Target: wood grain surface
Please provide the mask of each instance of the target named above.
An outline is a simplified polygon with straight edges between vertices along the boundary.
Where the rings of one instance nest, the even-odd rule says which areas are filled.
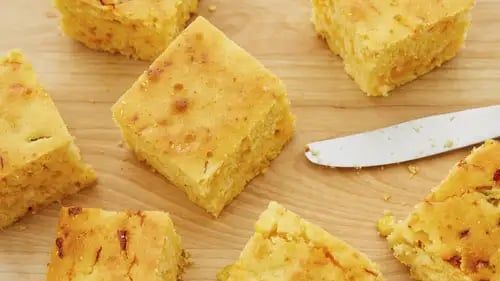
[[[303,157],[304,145],[310,141],[360,132],[428,115],[500,103],[500,0],[479,0],[473,12],[473,23],[465,49],[454,60],[428,75],[395,91],[390,98],[366,98],[345,73],[340,59],[332,55],[316,36],[310,23],[311,9],[309,0],[203,0],[199,11],[234,40],[260,60],[286,82],[297,122],[297,135],[265,174],[252,181],[243,193],[215,220],[189,201],[182,192],[135,160],[120,144],[120,135],[111,118],[110,107],[149,64],[92,51],[60,34],[57,15],[49,0],[0,0],[0,50],[2,54],[13,48],[21,48],[33,63],[41,82],[52,96],[82,151],[83,157],[97,169],[100,184],[65,200],[62,204],[118,210],[123,209],[165,210],[170,212],[187,250],[191,253],[194,263],[186,272],[184,280],[214,280],[216,272],[223,266],[235,260],[252,232],[253,224],[270,200],[276,200],[364,252],[379,264],[389,281],[409,281],[408,273],[392,256],[385,243],[376,233],[375,222],[387,208],[403,218],[446,174],[453,164],[468,153],[469,149],[413,162],[421,171],[411,178],[406,164],[358,171],[315,167]],[[59,204],[54,204],[34,215],[30,215],[0,233],[0,281],[44,280],[50,249],[54,241]],[[208,12],[208,6],[214,4],[218,9],[213,13]],[[384,194],[392,196],[391,200],[383,201]]]

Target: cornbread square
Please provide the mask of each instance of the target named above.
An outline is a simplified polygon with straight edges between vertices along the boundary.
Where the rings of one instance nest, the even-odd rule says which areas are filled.
[[[56,107],[50,97],[38,82],[31,66],[19,51],[10,51],[6,57],[0,58],[0,228],[10,225],[28,212],[33,211],[39,207],[61,199],[66,195],[72,194],[93,183],[96,177],[91,167],[82,163],[79,151],[67,129]]]
[[[279,153],[294,132],[294,118],[291,113],[286,91],[282,82],[261,64],[203,18],[199,16],[167,49],[120,99],[112,108],[114,119],[121,129],[125,140],[140,159],[145,161],[177,186],[184,189],[190,199],[215,216],[236,196],[253,177],[262,172]]]
[[[411,273],[414,279],[424,281],[446,280],[451,281],[491,281],[500,280],[500,143],[496,141],[488,141],[464,160],[458,163],[451,171],[447,178],[426,198],[424,202],[417,205],[415,209],[406,220],[387,226],[393,229],[387,239],[397,259],[410,268]],[[391,222],[383,218],[382,227],[384,222]]]
[[[307,280],[338,281],[350,281],[385,280],[375,263],[371,261],[363,254],[319,227],[314,225],[294,214],[275,202],[271,202],[267,210],[262,213],[255,226],[255,232],[246,245],[237,262],[224,268],[217,276],[217,281],[242,281],[249,280],[272,281],[276,280],[283,281]]]
[[[178,281],[185,265],[185,255],[182,249],[180,237],[176,233],[172,221],[167,213],[155,211],[121,212],[115,212],[77,207],[61,208],[59,224],[50,263],[48,266],[47,281],[69,281],[73,280],[86,281],[102,280],[125,281],[133,280],[148,281]]]
[[[63,30],[66,35],[82,43],[91,49],[107,51],[113,53],[119,53],[133,58],[145,60],[152,60],[162,53],[168,45],[184,28],[191,14],[197,10],[198,0],[55,0],[55,5],[62,14],[61,25]]]
[[[346,72],[351,76],[364,92],[371,96],[387,95],[389,91],[400,85],[404,84],[428,72],[454,57],[462,46],[470,23],[470,12],[475,0],[311,0],[313,7],[313,20],[317,33],[326,40],[331,50],[336,54],[341,56],[344,61]]]

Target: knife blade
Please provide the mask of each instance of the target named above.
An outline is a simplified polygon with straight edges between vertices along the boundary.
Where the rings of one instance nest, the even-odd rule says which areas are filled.
[[[500,137],[500,105],[478,108],[426,117],[367,132],[311,143],[307,145],[305,154],[308,160],[316,164],[331,167],[353,167],[357,168],[379,166],[409,161],[442,153],[479,143],[486,140]]]

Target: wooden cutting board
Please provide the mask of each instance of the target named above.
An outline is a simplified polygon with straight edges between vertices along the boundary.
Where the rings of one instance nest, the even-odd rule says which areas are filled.
[[[308,163],[303,154],[305,144],[316,140],[360,132],[428,115],[500,103],[500,0],[480,0],[473,12],[473,23],[466,47],[458,57],[438,70],[393,92],[389,98],[366,98],[345,73],[340,59],[330,53],[324,43],[316,37],[310,22],[311,8],[308,0],[204,0],[200,12],[283,79],[288,88],[294,112],[297,117],[297,132],[295,137],[266,173],[252,181],[243,193],[215,220],[189,201],[182,192],[135,160],[133,156],[120,146],[119,131],[111,120],[110,107],[147,66],[148,62],[140,62],[89,50],[61,35],[57,25],[58,17],[49,0],[2,0],[0,11],[0,54],[12,48],[21,48],[33,63],[41,82],[52,96],[82,151],[84,158],[97,169],[100,184],[67,199],[62,203],[113,209],[158,209],[170,212],[186,247],[192,255],[194,263],[187,271],[184,280],[214,280],[216,272],[223,266],[235,260],[252,232],[253,224],[270,200],[276,200],[364,252],[381,265],[388,281],[409,281],[408,273],[392,256],[383,240],[376,234],[375,223],[385,210],[391,210],[399,217],[405,216],[447,173],[454,163],[467,154],[469,149],[414,162],[421,172],[411,178],[406,164],[358,171],[320,168]],[[59,204],[53,205],[0,232],[0,281],[44,280],[50,249],[54,240]],[[208,12],[208,6],[214,4],[218,9],[213,13]],[[390,195],[391,199],[385,202],[384,195]]]

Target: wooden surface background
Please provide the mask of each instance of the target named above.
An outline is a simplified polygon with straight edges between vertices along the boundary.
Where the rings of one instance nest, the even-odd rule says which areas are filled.
[[[407,271],[397,263],[375,231],[375,222],[387,208],[402,218],[435,185],[442,179],[453,164],[468,153],[469,149],[414,162],[421,170],[415,177],[410,177],[406,164],[358,171],[320,168],[308,163],[303,155],[304,145],[310,141],[360,132],[428,115],[500,103],[500,0],[479,0],[473,12],[473,23],[466,47],[458,57],[438,70],[396,91],[388,98],[366,98],[344,72],[340,59],[332,55],[315,35],[310,20],[311,7],[308,0],[203,0],[199,11],[238,43],[259,59],[286,82],[297,119],[297,132],[293,141],[274,162],[266,174],[255,179],[216,221],[189,201],[182,192],[135,160],[124,148],[120,147],[119,131],[111,120],[110,107],[147,66],[148,62],[140,62],[89,50],[61,35],[57,25],[58,17],[49,0],[0,0],[0,50],[2,54],[12,48],[21,48],[33,63],[41,82],[52,96],[82,151],[84,158],[97,169],[100,184],[67,199],[62,203],[113,209],[157,209],[169,211],[188,251],[192,254],[194,264],[187,271],[184,280],[213,280],[218,269],[235,260],[252,232],[253,223],[270,200],[276,200],[364,252],[379,264],[389,281],[409,281]],[[31,215],[0,233],[0,281],[44,280],[50,249],[54,241],[59,205],[54,204],[35,215]],[[218,9],[213,13],[208,13],[208,6],[214,4]],[[387,202],[383,200],[384,193],[393,197]]]

